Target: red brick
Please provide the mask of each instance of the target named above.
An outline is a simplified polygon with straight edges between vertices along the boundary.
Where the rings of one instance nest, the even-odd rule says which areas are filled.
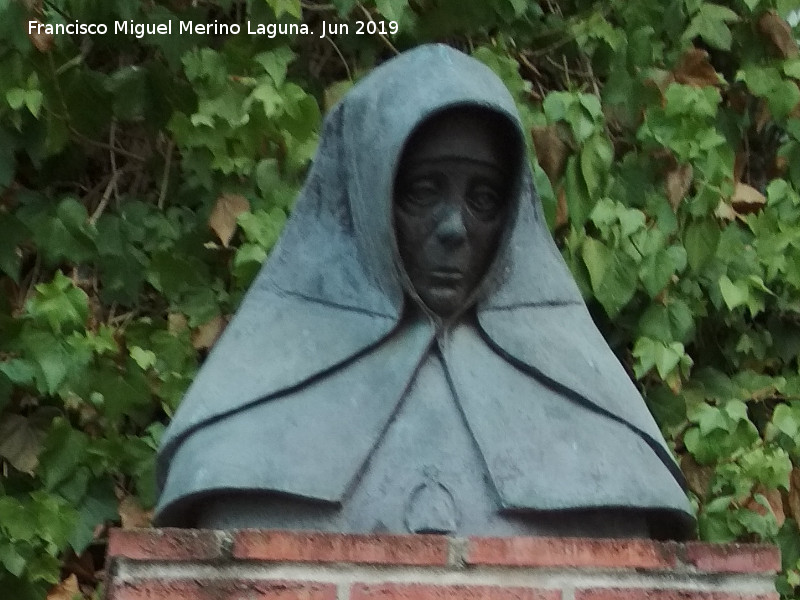
[[[515,537],[517,538],[470,538],[465,563],[474,565],[545,567],[618,568],[653,569],[671,569],[677,564],[676,553],[677,545],[673,543],[662,543],[646,540],[623,540],[601,539]]]
[[[405,584],[384,584],[374,585],[356,584],[351,588],[350,600],[561,600],[561,590],[547,590],[517,587],[483,586],[454,585],[448,586]]]
[[[109,592],[106,600],[336,600],[336,585],[310,582],[256,581],[176,580],[178,581],[143,581],[132,583],[116,584]]]
[[[781,567],[780,550],[775,546],[764,544],[726,544],[722,545],[694,542],[686,544],[686,561],[701,571],[722,573],[771,573],[779,571]]]
[[[431,535],[368,535],[275,531],[241,530],[234,535],[233,556],[240,559],[274,561],[318,562],[322,563],[335,562],[363,563],[376,564],[443,566],[447,564],[448,550],[448,540],[445,536]]]
[[[778,594],[742,594],[719,592],[704,592],[685,590],[650,589],[644,588],[634,589],[594,588],[592,589],[580,589],[575,591],[575,600],[778,600]]]
[[[222,543],[219,533],[205,530],[171,529],[157,529],[127,530],[112,529],[109,536],[108,553],[109,558],[121,557],[138,560],[201,561],[218,559],[223,556]]]

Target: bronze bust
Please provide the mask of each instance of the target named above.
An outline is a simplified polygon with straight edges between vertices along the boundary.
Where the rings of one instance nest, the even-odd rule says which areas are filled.
[[[524,134],[512,97],[486,66],[446,46],[430,44],[391,59],[355,86],[326,118],[317,155],[282,238],[191,387],[164,438],[159,456],[158,524],[223,528],[253,527],[351,532],[420,532],[466,535],[572,535],[684,539],[693,535],[694,523],[680,472],[639,393],[595,327],[544,222],[525,155]]]

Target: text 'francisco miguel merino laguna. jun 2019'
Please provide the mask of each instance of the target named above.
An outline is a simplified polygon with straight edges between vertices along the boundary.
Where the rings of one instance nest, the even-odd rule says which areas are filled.
[[[67,23],[46,24],[36,20],[29,20],[28,25],[28,35],[131,35],[137,38],[154,35],[235,35],[243,33],[273,38],[279,35],[315,35],[307,24],[287,23],[259,23],[247,21],[243,24],[214,22],[209,24],[191,21],[169,21],[162,23],[139,23],[132,21],[115,21],[111,23],[86,23],[78,21]],[[316,33],[320,39],[330,35],[375,35],[395,34],[400,30],[396,21],[369,20],[350,23],[323,23]]]

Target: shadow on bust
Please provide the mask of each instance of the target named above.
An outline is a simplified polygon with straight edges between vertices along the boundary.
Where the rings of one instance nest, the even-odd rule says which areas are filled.
[[[157,524],[189,527],[307,529],[342,532],[403,532],[506,536],[519,535],[692,538],[695,525],[679,469],[638,392],[596,328],[544,222],[526,156],[523,129],[511,95],[488,67],[444,45],[418,47],[387,62],[357,84],[326,118],[317,155],[284,234],[182,402],[160,448]]]

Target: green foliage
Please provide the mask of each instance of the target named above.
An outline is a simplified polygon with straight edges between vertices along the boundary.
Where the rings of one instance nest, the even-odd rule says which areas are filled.
[[[793,30],[779,17],[798,7],[796,0],[670,0],[665,2],[472,0],[335,2],[310,7],[296,0],[101,2],[0,0],[0,516],[0,589],[11,598],[41,600],[59,579],[75,572],[88,598],[97,583],[78,565],[101,555],[107,524],[144,525],[155,499],[154,456],[162,432],[196,370],[280,234],[316,146],[322,113],[360,77],[392,53],[426,41],[447,41],[471,53],[498,73],[513,95],[533,136],[531,149],[537,186],[560,247],[599,325],[641,389],[688,478],[703,540],[773,540],[784,550],[779,589],[786,598],[800,595],[800,236],[800,60]],[[207,35],[28,35],[23,25],[31,17],[46,23],[173,23],[186,19],[199,23],[307,23],[314,36]],[[320,22],[352,24],[367,18],[398,21],[398,34],[318,37]]]

